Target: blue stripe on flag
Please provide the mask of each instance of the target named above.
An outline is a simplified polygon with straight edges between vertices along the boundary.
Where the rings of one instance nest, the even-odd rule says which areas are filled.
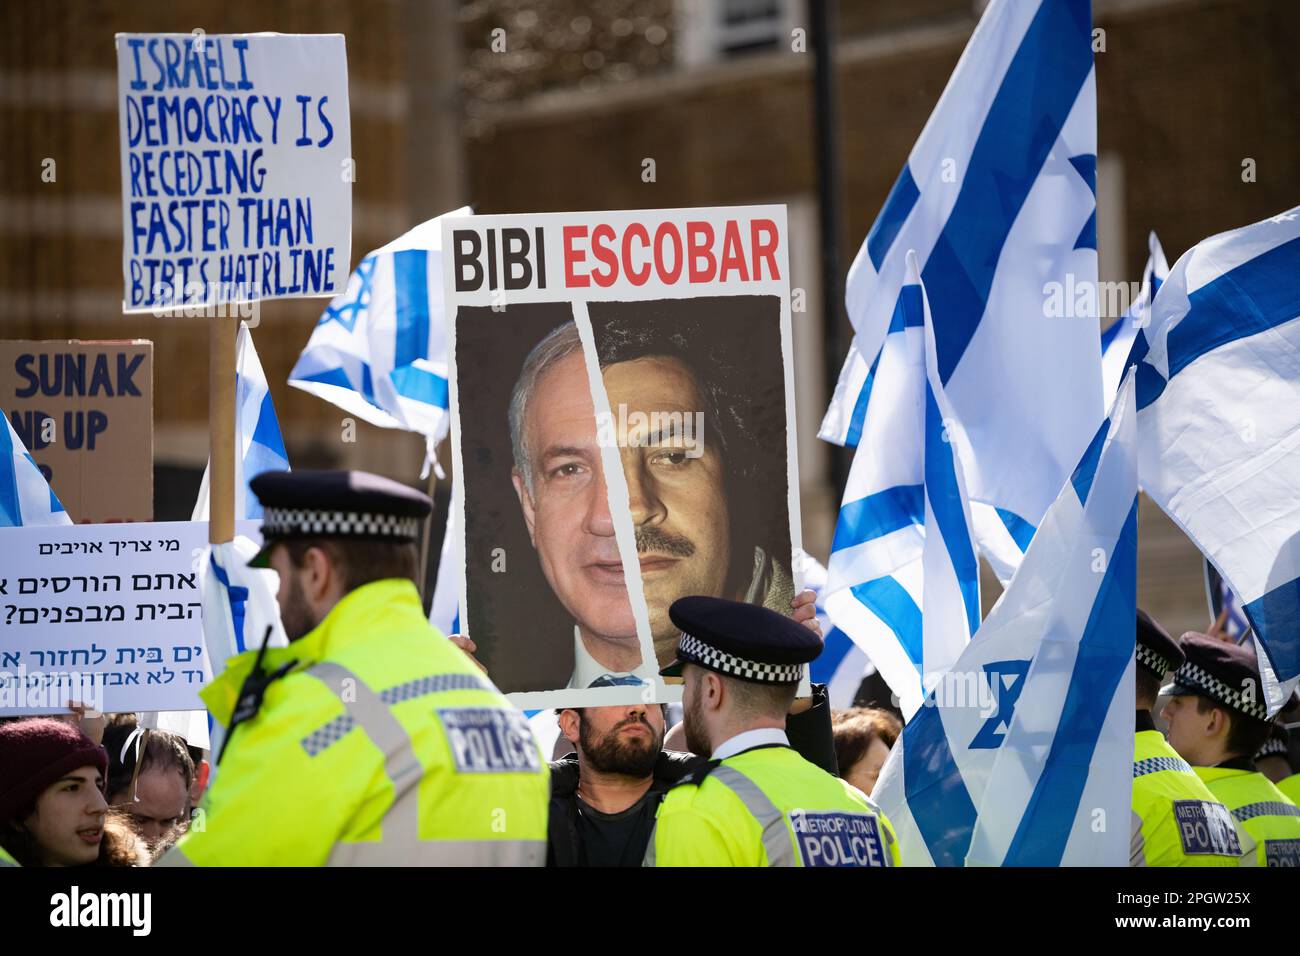
[[[427,268],[429,251],[417,249],[393,252],[393,265],[396,301],[396,329],[394,366],[399,368],[416,360],[428,358],[429,309]]]
[[[261,401],[256,427],[252,438],[253,442],[266,448],[287,461],[287,456],[269,388]],[[249,475],[246,471],[245,479],[249,480],[256,475]]]
[[[884,206],[869,233],[866,243],[869,256],[878,272],[897,234],[919,198],[919,191],[906,163],[890,191]]]
[[[1110,419],[1106,419],[1102,423],[1082,457],[1070,479],[1081,504],[1085,504],[1093,481],[1100,457],[1110,426]]]
[[[1041,4],[995,96],[976,143],[955,204],[922,273],[936,327],[936,348],[941,385],[947,383],[979,326],[1006,238],[1092,67],[1090,0],[1052,0]]]
[[[447,379],[424,369],[413,366],[399,366],[390,373],[390,379],[397,393],[404,398],[445,409],[449,407],[449,387]]]
[[[931,697],[916,713],[906,727],[902,741],[904,789],[908,807],[936,866],[962,866],[968,851],[976,818],[976,811],[951,751],[939,710]],[[917,786],[918,781],[925,781],[925,786]]]
[[[1031,541],[1037,529],[1032,524],[1013,512],[1000,508],[995,508],[996,512],[1021,552],[1026,552]]]
[[[856,448],[859,443],[874,382],[874,378],[880,362],[880,353],[878,352],[870,367],[863,383],[858,393],[845,440],[845,447]]]
[[[1300,630],[1295,625],[1300,619],[1300,578],[1276,586],[1254,601],[1243,606],[1256,634],[1267,636],[1267,644],[1260,643],[1279,679],[1285,681],[1300,673]]]
[[[1245,262],[1192,293],[1188,314],[1168,333],[1168,366],[1170,378],[1207,353],[1225,344],[1254,335],[1300,316],[1300,282],[1295,281],[1300,272],[1300,240],[1299,236]]]
[[[886,576],[853,586],[851,592],[857,600],[870,610],[894,632],[901,646],[919,672],[923,662],[923,637],[921,612],[908,592],[892,577]]]
[[[1060,866],[1088,775],[1095,748],[1116,689],[1132,656],[1136,602],[1137,502],[1136,496],[1111,557],[1083,634],[1053,741],[1042,771],[1003,862],[1007,866]]]
[[[0,527],[21,527],[23,523],[18,488],[12,434],[7,423],[5,428],[0,430]]]
[[[1128,317],[1121,317],[1105,329],[1101,334],[1101,350],[1104,354],[1126,323]]]
[[[840,510],[831,549],[832,553],[857,545],[911,525],[924,523],[924,485],[894,486],[893,487],[843,505]]]
[[[889,333],[901,332],[907,328],[921,328],[924,324],[924,304],[920,285],[914,284],[906,284],[901,287],[895,310],[891,318]]]
[[[226,591],[231,612],[233,631],[237,651],[242,654],[246,649],[244,633],[244,626],[246,606],[249,596],[249,589],[245,587],[231,587],[228,574],[215,560],[215,555],[210,553],[210,565],[218,581]]]
[[[822,650],[809,666],[809,680],[813,683],[829,683],[834,676],[836,671],[853,646],[852,640],[839,628],[832,627],[825,638]]]
[[[978,583],[978,562],[970,537],[954,466],[954,449],[949,441],[945,441],[944,423],[928,378],[926,388],[924,485],[939,531],[953,567],[967,613],[970,633],[974,634],[980,625],[980,607]]]

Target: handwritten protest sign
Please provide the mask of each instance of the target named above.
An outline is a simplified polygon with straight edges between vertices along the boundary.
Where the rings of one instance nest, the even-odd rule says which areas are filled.
[[[352,165],[345,43],[343,35],[208,35],[190,34],[117,34],[125,283],[124,312],[139,312],[187,305],[186,313],[221,304],[287,297],[333,296],[346,285],[350,254]]]
[[[201,521],[4,529],[0,551],[0,715],[64,712],[70,699],[107,712],[201,709],[197,693],[212,672],[204,650],[197,562],[206,545],[207,525]],[[257,522],[241,522],[239,532],[260,541]]]
[[[0,406],[74,522],[93,523],[153,520],[152,377],[152,342],[140,340],[126,342],[0,341]]]

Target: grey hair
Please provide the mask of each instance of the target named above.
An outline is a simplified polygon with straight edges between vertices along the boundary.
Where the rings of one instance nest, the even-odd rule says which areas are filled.
[[[533,475],[529,453],[523,432],[528,403],[542,375],[555,364],[582,348],[578,331],[575,322],[567,321],[551,331],[534,347],[525,360],[513,390],[508,412],[512,449],[516,469],[520,472],[530,496],[534,493]]]

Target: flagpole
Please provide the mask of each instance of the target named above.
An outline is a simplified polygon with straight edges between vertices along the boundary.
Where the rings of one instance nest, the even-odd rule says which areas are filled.
[[[209,318],[209,431],[210,435],[209,504],[209,542],[215,544],[231,541],[234,536],[236,344],[238,318],[232,315]]]
[[[424,525],[420,551],[419,566],[420,571],[419,582],[419,590],[422,603],[426,601],[428,586],[428,562],[433,514],[434,509],[431,508]],[[431,468],[428,481],[427,493],[431,501],[434,499],[437,477],[436,469]]]

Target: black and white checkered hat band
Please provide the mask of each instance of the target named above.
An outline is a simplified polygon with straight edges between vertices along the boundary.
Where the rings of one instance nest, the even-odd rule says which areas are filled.
[[[1189,661],[1177,670],[1174,679],[1174,683],[1202,693],[1206,696],[1259,721],[1268,721],[1268,714],[1264,703],[1248,698],[1240,692],[1233,689],[1197,665]]]
[[[419,533],[419,518],[386,514],[268,507],[264,511],[262,530],[263,537],[321,536],[338,537],[391,538],[395,540],[416,540]]]
[[[1288,753],[1288,747],[1286,741],[1277,737],[1270,737],[1255,755],[1255,759],[1258,759],[1270,756],[1286,756]]]
[[[1169,671],[1174,669],[1175,663],[1162,657],[1153,649],[1139,641],[1136,646],[1136,661],[1162,677]]]
[[[746,680],[761,683],[784,684],[796,683],[803,677],[803,664],[782,665],[752,661],[728,654],[686,633],[682,633],[679,642],[677,655],[680,660],[693,662],[720,673]]]

